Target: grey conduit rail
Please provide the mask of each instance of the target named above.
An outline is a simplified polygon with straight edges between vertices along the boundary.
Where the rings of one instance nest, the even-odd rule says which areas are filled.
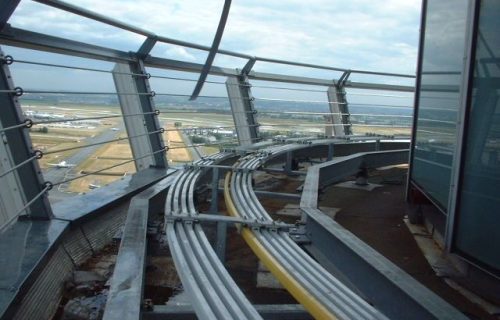
[[[192,299],[192,304],[197,316],[201,319],[262,319],[259,314],[241,291],[222,264],[208,240],[200,224],[189,221],[176,220],[175,217],[188,217],[197,215],[194,203],[194,194],[196,183],[202,172],[200,168],[186,168],[180,171],[170,188],[166,199],[165,214],[166,218],[165,225],[170,250],[178,273],[184,287]],[[194,163],[200,165],[211,165],[227,157],[231,153],[219,153],[204,158]]]
[[[388,319],[381,313],[343,284],[300,248],[290,237],[288,233],[280,230],[274,231],[253,228],[252,233],[263,248],[272,255],[275,261],[283,268],[307,291],[306,295],[310,295],[324,307],[329,314],[340,319]],[[235,164],[235,169],[231,177],[230,194],[237,212],[243,217],[264,222],[272,222],[272,219],[260,203],[252,187],[252,171],[257,169],[265,162],[267,158],[278,153],[282,153],[301,146],[293,144],[272,146],[259,152],[248,155]]]

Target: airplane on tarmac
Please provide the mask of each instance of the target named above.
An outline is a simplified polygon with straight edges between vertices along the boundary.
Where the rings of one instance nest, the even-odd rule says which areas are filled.
[[[66,161],[62,161],[58,163],[48,163],[49,166],[52,166],[58,168],[69,168],[77,166],[74,164],[68,164]]]

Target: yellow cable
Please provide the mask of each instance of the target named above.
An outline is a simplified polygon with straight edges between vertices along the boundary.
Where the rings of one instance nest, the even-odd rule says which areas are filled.
[[[308,291],[277,261],[265,248],[248,228],[243,228],[241,234],[246,242],[257,256],[267,268],[289,292],[296,300],[300,302],[311,315],[316,319],[338,319],[330,312],[317,300],[313,296],[309,295]],[[228,173],[225,178],[224,191],[225,201],[227,209],[230,215],[237,217],[239,216],[232,200],[229,189],[229,182],[231,177],[231,173]]]

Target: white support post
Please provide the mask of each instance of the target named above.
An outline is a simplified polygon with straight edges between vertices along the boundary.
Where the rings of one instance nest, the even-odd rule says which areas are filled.
[[[345,89],[334,84],[328,88],[327,93],[329,104],[329,109],[332,114],[328,118],[329,122],[325,127],[325,134],[327,137],[348,135],[352,134],[349,117],[349,111],[347,101],[345,97]]]
[[[250,86],[245,76],[236,77],[228,77],[226,84],[227,91],[233,117],[240,146],[248,145],[257,142],[259,136],[258,133],[258,126],[255,117],[256,112],[253,104]]]
[[[156,167],[167,167],[167,163],[164,154],[160,152],[151,154],[164,148],[163,135],[159,132],[160,128],[158,120],[155,114],[155,110],[151,95],[146,95],[150,90],[146,77],[131,75],[143,73],[143,67],[140,61],[135,63],[117,63],[113,71],[113,76],[122,112],[125,125],[131,146],[133,157],[137,159],[135,163],[137,171],[153,166]],[[135,116],[127,116],[127,115],[135,114]]]

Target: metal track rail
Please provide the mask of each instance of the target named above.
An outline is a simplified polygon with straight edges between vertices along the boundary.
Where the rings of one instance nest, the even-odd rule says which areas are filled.
[[[168,241],[172,256],[183,285],[192,298],[193,307],[199,319],[261,319],[260,315],[246,298],[220,261],[205,235],[201,225],[188,221],[174,221],[170,219],[165,222]],[[177,216],[192,216],[197,214],[194,203],[194,193],[197,180],[202,172],[201,168],[186,169],[178,174],[167,195],[165,214]],[[219,153],[200,160],[195,164],[204,165],[209,165],[225,158],[229,154]]]
[[[289,236],[287,232],[253,228],[252,230],[245,228],[242,232],[243,237],[266,266],[278,279],[289,292],[317,319],[387,319],[385,316],[349,289],[300,248]],[[272,154],[285,152],[298,146],[292,144],[267,148],[260,153],[251,154],[243,158],[234,167],[240,169],[227,175],[225,183],[225,197],[227,206],[231,214],[265,222],[273,220],[259,202],[252,188],[252,175],[251,171],[257,169]]]

